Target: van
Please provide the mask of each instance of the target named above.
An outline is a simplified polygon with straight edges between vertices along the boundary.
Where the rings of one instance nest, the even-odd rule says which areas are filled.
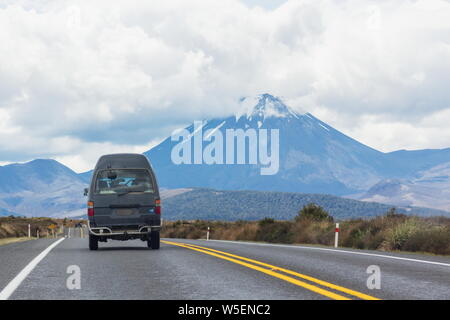
[[[84,191],[88,198],[87,207],[89,238],[89,250],[98,250],[98,242],[106,242],[110,240],[128,240],[139,239],[147,242],[148,248],[159,249],[160,245],[161,213],[161,201],[158,186],[154,172],[148,158],[141,154],[111,154],[101,156],[96,165],[91,180],[90,187]]]

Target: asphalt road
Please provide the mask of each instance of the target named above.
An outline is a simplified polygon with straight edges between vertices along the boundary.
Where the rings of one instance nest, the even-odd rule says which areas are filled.
[[[146,248],[146,243],[138,240],[125,242],[115,241],[100,244],[99,251],[89,251],[87,238],[80,238],[81,231],[72,229],[70,237],[59,242],[18,284],[15,278],[38,255],[58,239],[41,239],[0,246],[0,294],[13,281],[18,286],[12,290],[9,299],[203,299],[253,299],[257,300],[272,299],[394,299],[450,299],[450,258],[410,254],[399,254],[343,249],[327,249],[315,247],[196,240],[164,239],[159,251]],[[366,273],[368,266],[377,266],[380,271],[380,289],[369,289],[366,282],[371,274]],[[69,289],[66,282],[74,275],[72,265],[80,271],[80,289],[75,288]]]

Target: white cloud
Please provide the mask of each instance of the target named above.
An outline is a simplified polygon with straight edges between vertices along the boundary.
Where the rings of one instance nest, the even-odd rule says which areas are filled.
[[[257,6],[268,9],[275,9],[277,8],[286,2],[288,0],[242,0],[243,3],[250,7],[254,7]]]
[[[72,146],[70,152],[67,152],[63,155],[57,155],[54,159],[64,164],[77,172],[82,172],[91,170],[101,155],[112,153],[143,153],[161,141],[156,140],[144,145],[124,145],[114,144],[109,142],[105,143],[82,143],[80,142],[76,145]]]
[[[449,147],[450,135],[447,124],[450,95],[450,5],[448,1],[430,0],[355,1],[290,0],[273,10],[250,6],[236,0],[171,0],[155,4],[135,0],[115,2],[93,1],[6,1],[0,7],[0,162],[17,161],[35,157],[55,157],[80,170],[89,169],[95,161],[89,151],[96,147],[103,152],[143,150],[168,134],[172,128],[200,118],[224,115],[236,111],[238,97],[268,92],[284,97],[296,108],[309,111],[360,141],[385,151],[402,148]]]

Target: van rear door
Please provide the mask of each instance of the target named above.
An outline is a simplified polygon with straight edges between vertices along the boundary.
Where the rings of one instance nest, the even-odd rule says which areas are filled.
[[[124,227],[136,227],[151,224],[155,219],[156,201],[159,200],[159,194],[153,173],[147,169],[105,169],[99,171],[94,175],[93,188],[94,215],[93,220],[97,226]]]

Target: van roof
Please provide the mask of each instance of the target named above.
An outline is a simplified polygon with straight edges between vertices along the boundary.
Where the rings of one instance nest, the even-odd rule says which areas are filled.
[[[141,154],[125,153],[121,153],[119,154],[110,154],[101,156],[97,162],[96,166],[94,170],[99,170],[111,168],[140,168],[151,169],[150,163],[148,159],[145,155]]]

